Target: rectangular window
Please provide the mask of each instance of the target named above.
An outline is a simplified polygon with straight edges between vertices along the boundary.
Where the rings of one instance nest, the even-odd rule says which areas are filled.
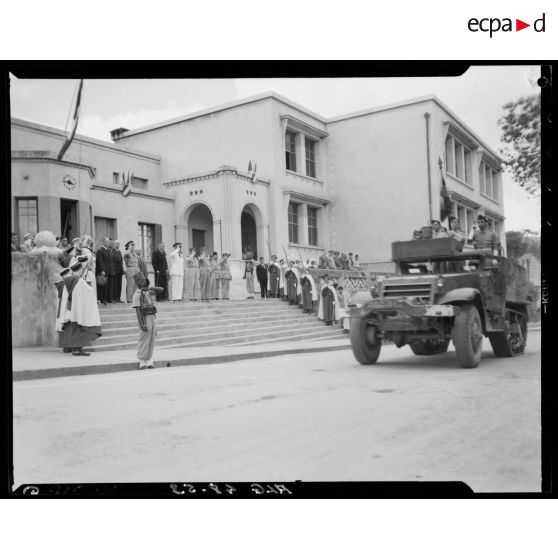
[[[138,248],[142,250],[142,256],[145,262],[151,262],[152,254],[154,250],[155,225],[151,224],[143,223],[138,223]]]
[[[296,172],[296,133],[287,130],[285,137],[285,145],[286,165],[286,169],[291,171]]]
[[[492,197],[492,174],[491,169],[487,166],[485,166],[485,192],[488,197]]]
[[[448,135],[446,142],[446,172],[449,174],[455,175],[455,169],[454,146],[454,142],[453,137]]]
[[[120,177],[120,173],[116,172],[113,172],[113,184],[115,184],[119,185],[121,182]]]
[[[308,207],[308,241],[309,245],[316,246],[318,245],[318,208]]]
[[[288,210],[288,222],[289,242],[297,244],[298,242],[298,204],[289,203]]]
[[[498,179],[496,171],[492,171],[492,195],[493,199],[497,201],[499,199],[498,192],[498,184],[497,179]]]
[[[484,163],[481,162],[480,166],[479,167],[479,179],[480,193],[482,194],[486,194],[485,173],[485,167]]]
[[[472,152],[468,149],[464,147],[464,168],[465,178],[464,180],[467,184],[472,185]]]
[[[133,176],[132,180],[132,184],[133,188],[146,189],[147,189],[148,184],[148,180],[143,178]]]
[[[23,236],[28,233],[36,234],[38,231],[38,202],[37,198],[16,198],[16,221],[18,230],[17,231],[21,240],[23,241]]]
[[[472,153],[470,149],[466,147],[452,136],[448,134],[445,145],[446,165],[446,172],[454,176],[469,185],[471,185],[472,177],[471,167]]]
[[[306,175],[312,177],[316,178],[315,145],[317,143],[305,137],[306,166]]]
[[[464,154],[463,145],[456,143],[455,153],[456,155],[456,177],[463,181],[465,177],[464,172]]]

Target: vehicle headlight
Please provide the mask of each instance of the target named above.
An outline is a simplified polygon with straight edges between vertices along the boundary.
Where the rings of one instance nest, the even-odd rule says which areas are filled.
[[[445,282],[444,279],[442,275],[439,275],[435,283],[437,288],[440,289],[443,287]]]

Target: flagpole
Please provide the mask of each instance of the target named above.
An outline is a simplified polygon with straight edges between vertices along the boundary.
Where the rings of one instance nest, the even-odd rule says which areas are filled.
[[[428,190],[428,197],[429,219],[428,225],[430,225],[432,221],[433,217],[432,210],[432,194],[431,173],[430,150],[430,128],[429,124],[430,118],[430,113],[426,112],[424,114],[426,129],[426,142],[427,164]]]
[[[74,109],[72,130],[62,146],[60,151],[57,157],[58,161],[62,160],[67,150],[71,144],[74,138],[76,132],[79,119],[79,112],[84,79],[80,79],[76,99],[76,104]]]

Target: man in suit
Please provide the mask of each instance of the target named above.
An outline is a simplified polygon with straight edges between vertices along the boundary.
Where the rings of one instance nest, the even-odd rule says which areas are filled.
[[[97,283],[97,292],[98,300],[103,304],[112,303],[112,292],[111,288],[112,284],[109,280],[112,265],[110,247],[111,243],[108,238],[103,238],[101,247],[98,249],[96,257],[96,267],[95,274],[96,276],[100,275],[105,277],[106,281],[104,285]]]
[[[157,250],[152,255],[152,264],[155,275],[155,286],[163,288],[163,291],[157,293],[156,298],[157,301],[168,301],[168,281],[170,276],[164,243],[160,243]]]
[[[267,298],[268,271],[266,266],[264,262],[264,258],[260,256],[259,263],[256,267],[256,274],[258,281],[260,285],[261,298]]]
[[[112,298],[115,302],[120,303],[125,302],[121,300],[122,286],[122,277],[124,274],[123,256],[120,250],[120,244],[119,240],[115,240],[111,249],[112,259],[115,274],[114,277],[114,290],[112,294]]]

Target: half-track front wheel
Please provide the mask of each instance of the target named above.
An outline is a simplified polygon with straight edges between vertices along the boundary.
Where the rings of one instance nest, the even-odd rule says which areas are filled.
[[[352,351],[357,361],[361,364],[375,364],[380,354],[381,346],[381,340],[378,336],[377,327],[368,323],[362,319],[356,318],[351,318],[350,329],[350,335]]]
[[[434,340],[416,341],[409,344],[412,351],[415,355],[424,356],[444,353],[447,351],[449,344],[449,339],[442,342]]]
[[[472,368],[477,367],[480,362],[482,353],[482,340],[483,336],[481,319],[477,309],[474,305],[469,304],[461,307],[459,312],[455,318],[452,334],[452,340],[456,350],[456,356],[461,367],[468,368]]]

